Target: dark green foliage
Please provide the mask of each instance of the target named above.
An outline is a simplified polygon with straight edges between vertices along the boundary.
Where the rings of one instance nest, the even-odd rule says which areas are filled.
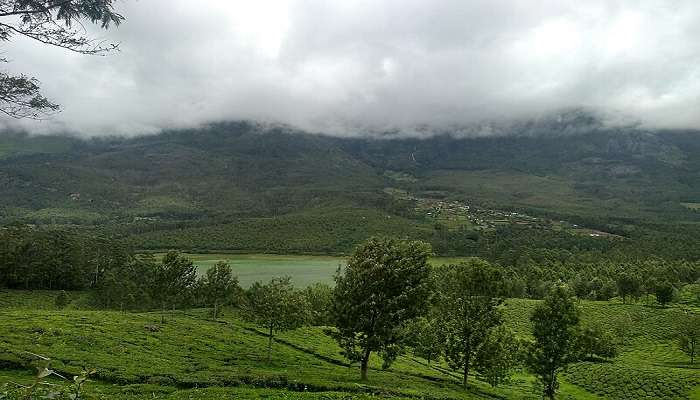
[[[129,258],[129,254],[118,241],[84,235],[69,230],[50,230],[11,226],[13,227],[0,228],[0,287],[5,287],[18,289],[81,290],[99,285],[107,272],[113,268],[122,264]]]
[[[310,314],[310,323],[315,326],[326,326],[333,323],[332,309],[333,305],[333,288],[326,284],[322,283],[315,283],[303,289],[303,294],[309,306]]]
[[[614,358],[617,354],[617,349],[612,335],[602,329],[597,325],[587,325],[580,328],[576,335],[574,347],[578,354],[578,358],[582,360],[593,360],[596,358]]]
[[[517,366],[520,360],[520,343],[511,331],[507,327],[500,325],[490,330],[480,347],[476,355],[475,370],[481,374],[492,387],[508,382],[514,370]]]
[[[689,314],[686,318],[682,319],[679,324],[678,333],[678,338],[680,349],[690,357],[690,363],[693,364],[695,360],[695,356],[700,352],[700,315],[694,314]]]
[[[361,362],[361,378],[366,381],[369,358],[372,352],[380,352],[386,365],[390,364],[401,349],[405,335],[405,325],[413,319],[422,316],[427,312],[428,301],[431,291],[429,258],[432,249],[428,244],[418,241],[408,241],[375,237],[358,246],[352,254],[344,271],[336,276],[333,307],[335,325],[338,329],[336,338],[348,359]]]
[[[642,283],[639,277],[635,275],[628,273],[623,273],[617,278],[617,282],[618,293],[623,299],[623,301],[627,301],[629,299],[637,299],[641,294],[642,287]]]
[[[538,305],[533,311],[530,318],[532,325],[532,334],[535,340],[530,346],[528,354],[528,365],[532,372],[536,374],[541,385],[543,396],[548,398],[553,399],[559,387],[557,376],[560,371],[577,358],[576,340],[577,328],[579,321],[579,312],[568,288],[558,285],[548,294],[543,303]]]
[[[69,295],[63,290],[62,289],[57,297],[56,295],[55,302],[55,306],[57,309],[61,309],[66,307],[70,302],[71,301]]]
[[[245,317],[251,321],[265,328],[268,338],[268,364],[271,360],[272,345],[275,333],[297,328],[308,322],[310,307],[302,292],[295,290],[289,277],[275,278],[265,284],[258,282],[254,283],[248,290],[246,294],[247,299]]]
[[[444,340],[439,322],[435,317],[429,318],[422,317],[417,319],[408,326],[408,342],[412,348],[414,355],[424,358],[429,365],[434,361],[439,360],[443,352],[444,344]]]
[[[190,298],[191,292],[196,282],[196,266],[188,259],[181,255],[177,252],[171,251],[164,256],[161,262],[156,264],[152,273],[149,290],[151,298],[161,305],[163,312],[168,302],[174,310],[178,304],[186,303]],[[164,315],[160,320],[164,322]]]
[[[153,307],[155,299],[150,296],[156,291],[154,274],[156,270],[156,262],[151,256],[130,257],[124,264],[108,269],[95,292],[95,301],[98,306],[109,309],[130,310],[145,310]],[[155,306],[162,306],[160,303]]]
[[[241,295],[242,291],[238,283],[238,278],[234,276],[230,266],[226,263],[222,261],[207,270],[197,283],[197,289],[200,293],[202,298],[205,302],[213,307],[212,314],[214,319],[219,318],[220,307],[226,305],[236,302]]]
[[[673,285],[667,281],[663,281],[665,282],[658,283],[655,288],[656,299],[659,304],[665,307],[669,303],[673,301],[675,289]]]
[[[498,307],[502,301],[498,296],[502,292],[503,280],[500,271],[483,260],[473,258],[462,264],[445,266],[438,270],[435,279],[437,288],[436,293],[436,312],[445,342],[445,357],[451,367],[462,372],[463,378],[463,386],[467,385],[470,370],[476,362],[478,353],[482,345],[487,339],[491,330],[502,323],[502,317]]]
[[[73,28],[74,24],[80,26],[85,21],[98,24],[105,28],[112,24],[118,25],[124,18],[113,9],[114,0],[41,1],[33,0],[11,0],[0,3],[0,14],[3,18],[3,22],[0,26],[0,40],[8,41],[15,36],[19,35],[39,43],[58,47],[84,54],[97,54],[115,49],[116,46],[103,47],[101,43],[92,40],[84,36],[86,31]],[[25,118],[36,119],[59,110],[58,106],[41,95],[38,80],[23,75],[15,76],[0,72],[0,112],[14,118]],[[0,62],[8,62],[3,57]]]

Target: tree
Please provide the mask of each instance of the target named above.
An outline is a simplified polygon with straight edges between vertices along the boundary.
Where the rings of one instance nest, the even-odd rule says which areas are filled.
[[[431,361],[437,360],[441,355],[444,342],[441,334],[441,330],[437,320],[433,318],[420,317],[409,326],[410,344],[413,350],[414,355],[424,358],[430,366]]]
[[[502,383],[506,383],[509,379],[518,362],[519,348],[519,343],[512,332],[504,326],[502,325],[490,330],[476,355],[475,369],[483,376],[492,387],[495,387]]]
[[[487,338],[491,329],[502,324],[502,317],[498,306],[503,302],[498,296],[502,288],[503,280],[500,271],[481,259],[473,258],[461,264],[442,267],[437,276],[436,281],[437,289],[436,300],[439,318],[445,340],[445,358],[453,368],[461,370],[463,375],[463,386],[467,386],[470,369],[476,361],[476,355],[480,347]]]
[[[231,268],[226,262],[220,261],[206,271],[205,275],[201,277],[198,283],[203,295],[207,302],[213,306],[213,318],[217,319],[219,315],[219,306],[234,300],[235,296],[241,292],[237,277],[233,275]]]
[[[618,290],[618,294],[623,298],[623,302],[627,302],[628,299],[637,298],[641,295],[642,283],[638,277],[632,274],[628,273],[622,273],[618,278],[616,282]]]
[[[672,284],[667,281],[657,284],[655,291],[657,302],[663,307],[664,307],[673,300],[674,288]]]
[[[535,307],[530,317],[534,341],[531,345],[528,354],[528,364],[533,373],[537,375],[539,381],[543,387],[543,396],[553,400],[558,387],[557,373],[568,364],[576,359],[576,352],[574,347],[576,336],[576,331],[579,321],[579,312],[568,289],[563,286],[555,286],[540,305]]]
[[[107,46],[102,42],[93,40],[85,36],[82,21],[98,24],[106,30],[112,24],[119,25],[125,18],[114,10],[114,0],[0,0],[0,40],[7,41],[18,35],[25,37],[40,43],[65,49],[82,54],[100,54],[117,49],[116,45]],[[14,118],[27,118],[36,119],[56,111],[59,107],[40,94],[39,82],[35,79],[22,75],[11,75],[7,73],[0,73],[0,112]],[[9,62],[4,57],[0,62]]]
[[[361,380],[367,380],[368,361],[372,352],[380,352],[387,367],[398,354],[405,338],[405,325],[412,320],[425,314],[431,292],[430,267],[427,260],[432,251],[429,245],[420,241],[409,241],[374,237],[357,247],[349,258],[347,266],[341,275],[340,269],[335,278],[336,286],[334,291],[333,314],[337,330],[335,337],[348,359],[360,362]]]
[[[691,364],[694,364],[694,358],[697,353],[700,346],[700,315],[689,314],[679,327],[679,345],[682,351],[690,357]]]
[[[578,358],[592,360],[596,357],[603,358],[611,358],[617,356],[617,350],[615,346],[614,341],[611,335],[604,331],[598,326],[592,325],[588,325],[579,330],[576,337],[576,342],[574,346],[579,355]]]
[[[628,337],[629,337],[634,325],[634,321],[629,313],[625,313],[614,323],[613,328],[615,334],[619,341],[620,345],[625,345]]]
[[[152,297],[160,302],[162,311],[161,318],[161,323],[165,322],[164,314],[167,302],[171,304],[174,311],[177,302],[182,302],[187,296],[188,292],[194,285],[196,281],[196,266],[188,259],[181,255],[177,252],[171,251],[164,256],[160,264],[156,264],[153,273],[151,289]]]
[[[315,326],[325,326],[332,323],[332,317],[331,317],[333,298],[333,290],[329,285],[322,283],[314,283],[303,290],[303,293],[310,307],[310,323]]]
[[[61,309],[65,308],[70,302],[70,298],[67,293],[63,290],[61,290],[59,294],[55,299],[55,304],[56,308]]]
[[[308,315],[309,305],[301,292],[294,289],[289,277],[275,278],[265,284],[256,281],[247,291],[247,301],[245,317],[252,322],[262,326],[266,329],[268,336],[268,342],[267,363],[271,362],[272,345],[275,333],[298,328],[308,321]]]

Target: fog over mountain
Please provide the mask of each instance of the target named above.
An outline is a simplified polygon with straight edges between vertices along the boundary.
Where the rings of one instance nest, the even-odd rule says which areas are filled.
[[[365,132],[399,131],[420,134],[461,128],[469,135],[490,135],[489,122],[542,116],[578,108],[602,115],[605,123],[629,125],[631,120],[645,128],[700,128],[700,4],[696,1],[487,1],[322,1],[127,0],[117,6],[127,19],[119,28],[93,33],[109,42],[120,42],[121,52],[104,57],[83,56],[18,39],[4,44],[9,70],[37,77],[42,83],[45,95],[63,106],[61,113],[46,121],[5,121],[11,127],[21,127],[33,133],[71,132],[85,136],[148,134],[164,129],[190,127],[210,122],[241,119],[287,124],[304,130],[345,136]]]

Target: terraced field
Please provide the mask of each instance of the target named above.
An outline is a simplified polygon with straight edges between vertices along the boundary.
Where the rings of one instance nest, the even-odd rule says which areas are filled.
[[[459,385],[459,377],[441,363],[428,364],[422,359],[406,353],[388,370],[382,370],[380,359],[372,358],[369,384],[361,382],[356,366],[349,365],[332,339],[325,334],[323,327],[306,327],[280,335],[273,348],[273,361],[269,364],[265,363],[266,337],[258,328],[237,318],[235,310],[228,310],[222,320],[209,321],[204,310],[177,311],[171,314],[164,325],[158,325],[159,315],[148,313],[125,313],[84,310],[82,294],[73,294],[74,301],[65,312],[52,310],[52,302],[55,292],[5,292],[0,293],[0,383],[31,381],[31,367],[37,359],[29,353],[50,356],[55,369],[65,375],[78,374],[84,367],[97,369],[87,389],[92,398],[149,399],[211,399],[215,398],[274,399],[367,399],[392,398],[457,399],[488,398],[537,399],[534,377],[520,370],[509,384],[493,389],[477,377],[466,392]],[[645,399],[650,398],[697,399],[700,385],[700,369],[691,367],[682,353],[675,348],[674,327],[683,311],[676,308],[662,309],[609,302],[581,302],[584,320],[612,329],[618,320],[630,316],[633,322],[630,336],[619,357],[608,363],[581,363],[571,366],[563,378],[560,399]],[[529,335],[528,315],[536,301],[510,299],[506,303],[505,312],[509,326],[523,338]]]

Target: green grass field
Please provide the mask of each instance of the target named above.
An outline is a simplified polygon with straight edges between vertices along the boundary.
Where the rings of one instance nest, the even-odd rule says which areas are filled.
[[[210,399],[231,398],[254,399],[381,399],[385,398],[456,399],[537,399],[534,377],[522,371],[516,373],[511,382],[493,389],[476,376],[467,392],[460,388],[458,376],[438,362],[430,366],[421,358],[406,353],[388,370],[382,370],[379,357],[372,357],[369,383],[360,382],[357,366],[348,365],[334,341],[325,334],[323,327],[307,327],[281,334],[275,343],[272,363],[266,364],[266,338],[260,329],[237,318],[235,310],[230,310],[218,321],[209,320],[204,309],[171,312],[166,323],[160,326],[158,313],[128,313],[82,310],[80,306],[81,294],[74,295],[75,302],[64,311],[55,311],[51,305],[56,292],[32,292],[2,291],[0,298],[0,385],[10,382],[29,382],[35,359],[30,353],[41,354],[53,358],[53,368],[65,375],[78,374],[83,367],[97,369],[88,386],[88,394],[95,399]],[[689,364],[686,356],[675,348],[674,328],[683,312],[679,307],[664,309],[613,302],[581,302],[583,320],[610,329],[622,318],[629,315],[632,321],[629,338],[617,358],[609,362],[573,364],[563,376],[559,399],[700,399],[700,368]],[[537,301],[509,299],[504,307],[507,323],[521,338],[529,335],[529,314]],[[145,327],[159,325],[157,332]]]
[[[241,286],[246,287],[257,281],[267,281],[274,277],[289,276],[297,287],[305,287],[313,283],[318,282],[333,284],[333,277],[338,267],[346,264],[346,258],[342,257],[298,255],[241,254],[229,253],[218,253],[202,254],[184,253],[183,255],[192,260],[199,268],[199,273],[203,274],[206,270],[218,262],[223,261],[230,264],[234,272],[238,276]],[[460,258],[434,257],[429,261],[434,265],[439,265],[459,262]],[[155,255],[160,258],[162,252]]]

